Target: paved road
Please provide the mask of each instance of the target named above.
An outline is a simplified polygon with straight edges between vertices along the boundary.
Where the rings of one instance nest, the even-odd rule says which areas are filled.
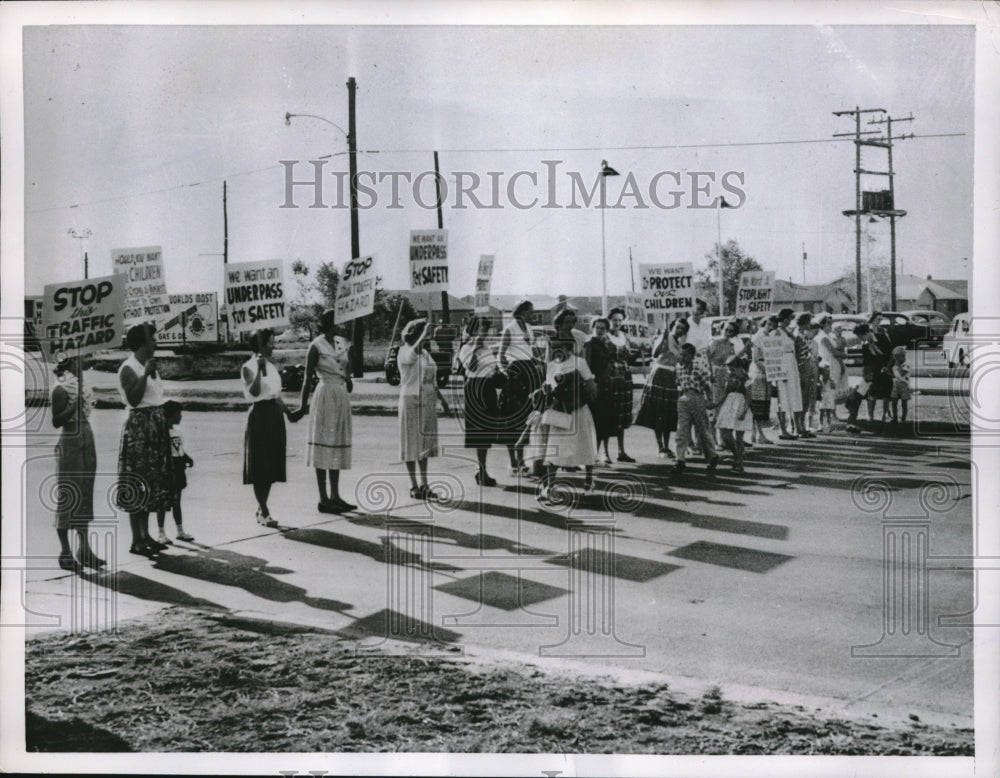
[[[28,595],[30,631],[97,626],[171,605],[224,608],[247,616],[320,626],[362,646],[458,648],[472,654],[504,653],[541,661],[669,674],[679,686],[717,684],[767,699],[790,693],[830,698],[843,712],[912,711],[968,726],[972,712],[971,629],[964,615],[973,609],[973,576],[956,557],[971,554],[973,532],[968,438],[893,440],[839,436],[753,448],[744,478],[733,476],[724,465],[713,477],[695,460],[681,478],[656,459],[650,431],[630,430],[628,445],[640,464],[598,471],[602,494],[561,510],[538,507],[532,482],[517,483],[503,472],[499,450],[490,455],[501,487],[479,491],[455,420],[442,421],[450,455],[432,460],[433,479],[453,496],[446,506],[429,507],[409,498],[404,468],[398,461],[396,419],[355,417],[354,468],[344,474],[345,491],[362,509],[340,518],[317,513],[314,474],[303,465],[304,423],[289,427],[289,482],[275,486],[272,509],[283,530],[264,530],[255,523],[251,489],[241,484],[242,416],[228,412],[189,413],[184,424],[188,449],[196,462],[184,495],[185,525],[198,542],[178,545],[155,562],[128,554],[128,531],[104,504],[114,476],[121,411],[97,410],[92,414],[102,471],[96,486],[102,532],[110,539],[116,572],[81,577],[58,571],[51,511],[52,440],[35,437],[24,469]],[[929,567],[925,588],[904,603],[921,621],[906,621],[885,608],[886,544]],[[851,486],[866,474],[883,482],[888,507],[879,506],[879,487],[866,491]],[[577,487],[580,474],[565,474]]]

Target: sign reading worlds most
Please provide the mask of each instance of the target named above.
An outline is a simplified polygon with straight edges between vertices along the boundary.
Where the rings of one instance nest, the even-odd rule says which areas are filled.
[[[350,260],[346,263],[338,283],[335,305],[335,320],[339,325],[373,313],[375,300],[376,264],[374,255]]]
[[[215,342],[219,341],[217,293],[213,292],[201,292],[197,293],[171,294],[169,298],[172,314],[157,324],[156,338],[158,343]]]
[[[254,262],[230,263],[224,267],[224,287],[230,332],[247,332],[262,328],[272,328],[288,326],[289,322],[288,310],[283,281],[283,263],[280,259]]]
[[[123,307],[128,280],[121,274],[78,281],[45,285],[42,303],[42,328],[39,334],[42,351],[47,360],[57,361],[64,356],[82,355],[120,346],[125,330]]]
[[[640,264],[640,274],[643,303],[646,313],[654,315],[665,320],[668,314],[686,313],[694,310],[695,304],[694,272],[692,263],[664,263],[662,264]]]
[[[410,252],[411,289],[420,292],[439,292],[448,290],[448,261],[447,230],[411,230]]]
[[[112,250],[112,272],[126,276],[127,284],[125,289],[124,312],[125,326],[146,322],[156,322],[170,312],[169,301],[165,282],[162,252],[159,246]]]
[[[737,294],[735,314],[738,317],[745,317],[768,313],[772,311],[775,271],[744,271],[741,275]]]

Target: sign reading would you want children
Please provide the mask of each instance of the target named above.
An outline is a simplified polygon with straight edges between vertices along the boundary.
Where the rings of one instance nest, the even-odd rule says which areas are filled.
[[[159,246],[119,249],[112,249],[112,268],[114,273],[124,275],[127,281],[124,302],[124,321],[127,327],[137,323],[150,323],[162,318],[170,312],[168,295],[165,281],[162,252]]]
[[[227,264],[224,273],[225,295],[230,331],[242,332],[265,328],[285,327],[289,324],[288,310],[283,281],[283,262],[278,260]]]

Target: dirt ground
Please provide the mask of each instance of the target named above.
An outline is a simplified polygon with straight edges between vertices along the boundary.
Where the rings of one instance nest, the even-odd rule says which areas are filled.
[[[332,634],[295,626],[235,619],[220,613],[171,607],[153,618],[126,623],[117,632],[86,635],[47,634],[27,642],[25,659],[27,751],[44,752],[426,752],[675,754],[974,755],[974,732],[970,729],[945,729],[923,724],[913,715],[907,724],[827,718],[802,708],[765,703],[739,704],[726,700],[715,687],[700,698],[683,697],[663,685],[625,685],[511,664],[474,664],[460,657],[437,654],[359,654],[352,643]]]

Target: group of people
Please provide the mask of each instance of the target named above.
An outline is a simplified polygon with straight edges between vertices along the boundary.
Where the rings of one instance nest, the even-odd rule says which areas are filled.
[[[584,470],[584,492],[595,490],[593,467],[611,465],[610,440],[616,440],[618,463],[636,462],[625,450],[625,430],[634,424],[653,429],[660,459],[676,459],[676,470],[684,471],[689,453],[703,454],[711,471],[717,468],[723,448],[731,451],[733,472],[743,473],[746,446],[772,442],[764,432],[776,397],[780,439],[812,438],[831,429],[837,402],[848,407],[848,430],[857,431],[857,413],[866,398],[870,419],[879,398],[896,421],[899,401],[905,422],[910,394],[905,348],[893,348],[885,333],[864,323],[854,329],[862,345],[862,382],[850,389],[845,366],[846,343],[829,314],[798,313],[786,308],[762,321],[751,333],[736,320],[728,321],[722,338],[712,338],[701,306],[689,317],[675,319],[653,344],[651,371],[634,414],[629,340],[622,327],[626,312],[618,308],[593,322],[590,336],[576,328],[577,314],[569,307],[556,313],[554,336],[543,340],[531,324],[532,304],[526,300],[515,308],[511,323],[497,336],[488,317],[475,317],[467,324],[458,356],[464,375],[464,447],[476,451],[476,483],[486,488],[498,484],[487,470],[488,451],[494,444],[507,448],[511,476],[534,476],[540,480],[540,499],[548,500],[557,469]],[[280,371],[271,360],[274,332],[263,328],[250,335],[251,356],[239,370],[245,399],[250,403],[244,437],[243,483],[253,487],[258,524],[271,528],[280,526],[267,505],[273,484],[286,481],[286,421],[293,423],[310,414],[305,463],[316,472],[320,513],[341,513],[357,508],[340,496],[340,471],[351,468],[350,345],[329,309],[320,318],[321,333],[310,343],[298,408],[292,409],[282,400]],[[166,549],[165,514],[172,511],[178,540],[193,541],[183,526],[181,495],[193,459],[185,452],[180,426],[182,406],[166,400],[155,360],[155,329],[149,324],[131,327],[125,336],[130,355],[118,369],[119,392],[127,410],[119,447],[117,507],[130,515],[131,553],[150,556]],[[52,422],[62,432],[56,449],[60,500],[56,518],[62,568],[105,566],[89,544],[86,529],[92,517],[96,451],[89,421],[91,396],[81,385],[83,358],[61,360],[52,392]],[[438,455],[438,404],[447,414],[449,406],[436,381],[437,366],[427,348],[432,329],[424,318],[404,326],[400,351],[399,452],[409,474],[412,499],[438,500],[427,481],[428,460]],[[157,514],[158,538],[149,532],[149,513]],[[74,529],[79,538],[76,557],[69,539]],[[676,433],[675,450],[670,450],[670,433]]]

